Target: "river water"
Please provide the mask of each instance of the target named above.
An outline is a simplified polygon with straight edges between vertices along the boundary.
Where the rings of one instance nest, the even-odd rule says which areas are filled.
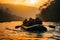
[[[21,25],[22,23],[22,21],[11,21],[13,22],[8,22],[0,23],[0,40],[60,40],[60,30],[59,32],[60,28],[60,23],[47,22],[43,22],[43,25],[49,30],[47,32],[43,33],[41,33],[38,37],[36,33],[30,33],[22,30],[21,28],[15,29],[15,26]],[[57,27],[55,29],[47,27],[50,25],[55,25]]]

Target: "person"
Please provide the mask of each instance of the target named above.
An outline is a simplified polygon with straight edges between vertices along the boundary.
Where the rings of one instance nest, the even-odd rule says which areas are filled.
[[[33,24],[31,25],[35,25],[35,19],[32,19]]]
[[[30,17],[28,23],[29,21],[29,26],[32,26],[33,24],[33,19],[31,18]]]
[[[28,20],[26,18],[23,22],[23,25],[26,26],[28,25]]]
[[[35,19],[35,24],[41,24],[42,26],[42,21],[38,18]]]
[[[42,21],[39,18],[33,19],[32,18],[29,18],[29,20],[26,19],[23,22],[23,25],[28,26],[28,28],[22,27],[22,26],[17,26],[15,28],[18,28],[20,27],[26,31],[28,32],[31,32],[31,33],[43,33],[47,31],[47,28],[45,28],[44,26],[41,26],[42,25]],[[35,25],[38,24],[38,25]],[[40,24],[41,24],[41,25]]]

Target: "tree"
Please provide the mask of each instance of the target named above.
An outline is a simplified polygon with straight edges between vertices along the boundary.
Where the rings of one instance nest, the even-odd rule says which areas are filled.
[[[24,19],[23,17],[15,16],[17,15],[12,15],[11,10],[8,10],[10,9],[3,6],[5,5],[0,5],[0,22],[5,22],[16,21],[20,21]]]
[[[49,5],[47,8],[43,9],[40,15],[39,14],[40,18],[44,21],[55,22],[60,22],[60,0],[54,0],[53,4]]]

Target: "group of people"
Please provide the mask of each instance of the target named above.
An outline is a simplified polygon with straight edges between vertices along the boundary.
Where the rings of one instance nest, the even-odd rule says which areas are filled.
[[[47,31],[47,27],[46,29],[42,24],[42,22],[39,18],[33,19],[34,18],[29,18],[29,20],[25,19],[23,22],[23,26],[29,26],[29,28],[26,28],[21,26],[17,26],[14,28],[19,28],[20,27],[26,31],[28,32],[35,33],[43,33]],[[42,25],[42,26],[41,27],[41,25]]]
[[[34,19],[33,18],[29,18],[29,20],[25,19],[23,22],[23,25],[26,26],[31,26],[37,24],[38,24],[42,25],[42,21],[38,18]]]

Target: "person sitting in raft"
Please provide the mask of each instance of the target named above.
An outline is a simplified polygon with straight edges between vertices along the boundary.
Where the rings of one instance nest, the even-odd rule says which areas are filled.
[[[42,21],[38,18],[35,19],[35,24],[39,24],[42,25]]]

